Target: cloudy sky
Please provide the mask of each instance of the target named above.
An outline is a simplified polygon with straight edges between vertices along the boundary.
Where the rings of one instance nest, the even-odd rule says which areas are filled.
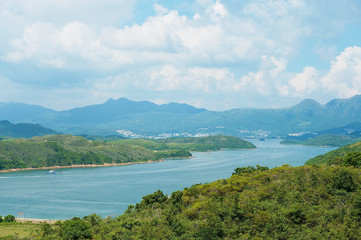
[[[110,98],[126,97],[132,100],[146,100],[158,103],[181,102],[213,110],[250,107],[262,108],[291,106],[306,98],[311,98],[323,103],[335,98],[347,98],[361,93],[361,0],[173,0],[0,0],[0,102],[22,102],[40,105],[59,110],[101,103]]]

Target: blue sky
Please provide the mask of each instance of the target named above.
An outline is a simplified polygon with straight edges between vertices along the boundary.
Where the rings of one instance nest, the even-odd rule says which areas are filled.
[[[61,110],[104,102],[110,98],[126,97],[132,100],[148,100],[156,103],[181,102],[213,110],[223,110],[248,107],[269,108],[291,106],[306,98],[311,98],[323,103],[335,98],[347,98],[361,93],[361,0],[330,0],[326,1],[296,0],[191,0],[184,1],[146,0],[2,0],[0,4],[0,102],[24,102]]]

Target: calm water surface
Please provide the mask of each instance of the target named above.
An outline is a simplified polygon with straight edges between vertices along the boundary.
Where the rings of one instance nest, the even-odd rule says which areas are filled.
[[[168,194],[197,183],[206,183],[222,178],[228,178],[236,167],[255,165],[267,166],[271,168],[285,164],[296,166],[303,165],[305,161],[312,157],[334,149],[330,148],[308,147],[293,145],[280,145],[278,140],[268,140],[264,142],[254,141],[258,148],[257,150],[238,150],[203,153],[193,153],[194,159],[168,160],[157,163],[111,167],[68,169],[60,170],[54,175],[47,175],[45,170],[24,171],[12,173],[0,173],[0,216],[11,214],[17,216],[18,212],[23,212],[25,218],[56,219],[66,219],[75,216],[80,217],[94,213],[104,216],[114,216],[121,215],[128,206],[141,201],[142,197],[159,189]]]

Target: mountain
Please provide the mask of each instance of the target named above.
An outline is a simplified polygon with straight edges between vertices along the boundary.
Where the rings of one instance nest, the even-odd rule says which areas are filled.
[[[153,112],[173,114],[193,114],[205,111],[205,109],[198,109],[186,104],[171,103],[167,104],[159,105],[146,101],[142,101],[138,102],[129,100],[125,98],[120,98],[117,100],[110,99],[103,104],[93,105],[59,112],[54,114],[58,121],[62,122],[71,123],[106,123],[120,120],[127,119],[129,115],[144,114],[148,114]]]
[[[23,110],[13,110],[9,104],[0,104],[0,118],[5,119],[14,119],[14,122],[23,122],[38,123],[61,132],[76,134],[101,135],[99,136],[114,135],[118,129],[139,136],[156,136],[165,133],[176,136],[180,134],[222,134],[239,136],[243,138],[257,136],[261,137],[274,136],[285,136],[289,133],[314,132],[343,126],[361,121],[361,94],[348,99],[335,99],[323,105],[311,99],[306,99],[293,107],[274,109],[235,109],[219,112],[196,108],[186,104],[172,103],[159,105],[146,101],[132,101],[125,98],[111,99],[102,104],[92,105],[84,107],[71,109],[66,111],[56,111],[32,105],[17,104]]]
[[[55,113],[56,111],[36,105],[33,105],[21,103],[10,102],[8,103],[0,103],[0,119],[5,119],[11,122],[17,122],[15,123],[24,122],[32,122],[32,118],[33,119],[39,116],[44,116],[48,114]]]
[[[23,138],[28,138],[36,136],[40,136],[56,134],[57,132],[51,129],[47,128],[44,127],[39,124],[35,124],[23,123],[13,124],[6,120],[2,120],[1,122],[0,120],[0,136],[8,137]]]

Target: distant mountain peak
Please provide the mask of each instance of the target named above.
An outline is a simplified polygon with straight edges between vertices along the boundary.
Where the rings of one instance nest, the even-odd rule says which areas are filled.
[[[130,102],[132,101],[128,99],[123,97],[121,97],[117,99],[111,98],[109,98],[105,103],[105,104],[112,103],[128,102]]]
[[[361,103],[361,95],[356,95],[350,98],[342,99],[334,99],[330,101],[325,105],[327,106],[334,106],[339,104],[350,103]]]
[[[298,105],[302,105],[306,106],[313,105],[322,105],[316,101],[312,99],[305,99],[301,101]]]
[[[110,98],[104,103],[110,103],[116,101],[112,98]]]
[[[322,108],[322,105],[316,101],[312,99],[305,99],[303,100],[298,104],[292,107],[294,109],[317,109]]]

